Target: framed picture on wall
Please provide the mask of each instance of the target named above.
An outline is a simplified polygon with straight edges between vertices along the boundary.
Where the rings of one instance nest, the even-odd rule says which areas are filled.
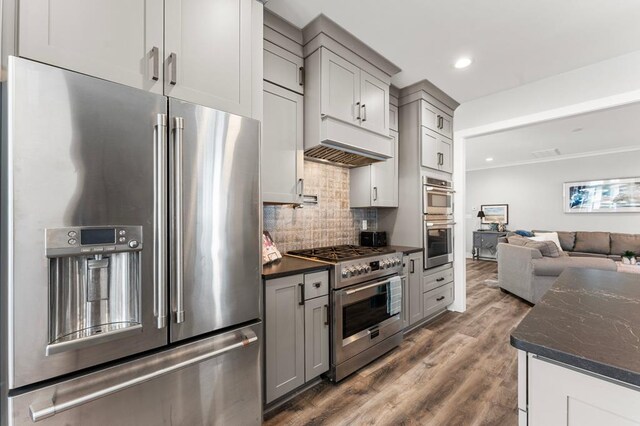
[[[485,216],[482,219],[482,224],[501,223],[507,226],[509,219],[509,213],[508,204],[493,204],[489,205],[481,205],[481,209],[484,213]]]
[[[611,213],[640,212],[640,177],[636,178],[612,179],[564,183],[564,213]]]

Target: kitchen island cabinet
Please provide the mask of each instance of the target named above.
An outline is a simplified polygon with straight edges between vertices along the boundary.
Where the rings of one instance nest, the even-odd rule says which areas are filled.
[[[634,425],[640,423],[640,350],[638,343],[640,332],[640,275],[584,269],[568,269],[560,275],[557,281],[529,313],[511,335],[511,343],[518,350],[518,401],[520,425]]]

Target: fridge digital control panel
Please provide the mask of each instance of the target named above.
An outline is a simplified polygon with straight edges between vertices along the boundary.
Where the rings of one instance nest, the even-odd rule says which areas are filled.
[[[109,227],[101,226],[93,227],[73,227],[46,229],[46,257],[55,257],[81,255],[96,253],[123,252],[123,251],[142,250],[143,246],[142,226],[113,226]]]

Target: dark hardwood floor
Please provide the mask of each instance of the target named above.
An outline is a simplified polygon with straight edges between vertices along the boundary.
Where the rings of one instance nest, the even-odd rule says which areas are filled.
[[[509,343],[510,332],[526,314],[530,308],[527,304],[495,287],[488,286],[484,281],[497,278],[497,264],[493,262],[467,260],[467,311],[463,314],[448,312],[433,322],[410,333],[399,347],[336,385],[324,382],[307,391],[265,416],[265,425],[517,425],[517,366],[516,351]]]

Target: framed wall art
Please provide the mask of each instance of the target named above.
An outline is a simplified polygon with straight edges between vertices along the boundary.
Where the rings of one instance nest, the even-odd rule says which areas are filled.
[[[564,183],[564,213],[611,213],[640,212],[640,177],[636,178],[628,178],[601,180],[574,182]]]
[[[481,209],[485,215],[482,219],[482,224],[500,223],[507,226],[509,219],[509,213],[508,204],[492,204],[490,205],[481,205]]]

